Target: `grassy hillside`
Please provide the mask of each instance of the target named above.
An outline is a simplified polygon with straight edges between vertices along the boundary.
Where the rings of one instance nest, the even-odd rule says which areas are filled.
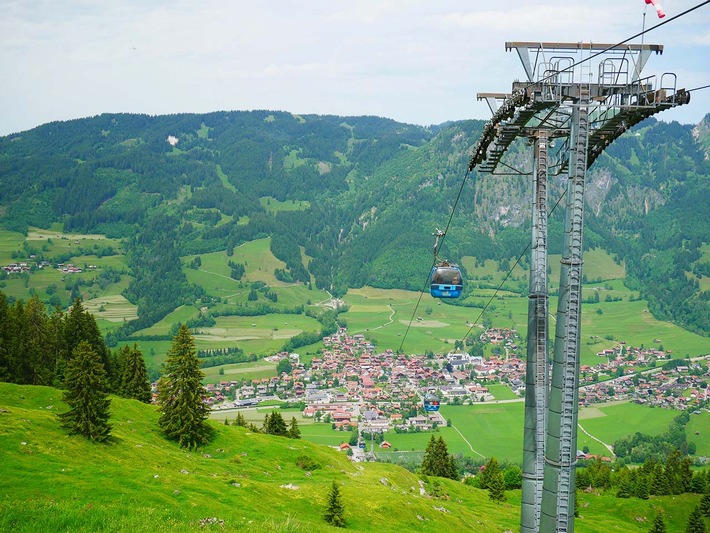
[[[208,446],[196,452],[187,452],[162,438],[157,430],[157,410],[136,402],[113,397],[112,407],[113,441],[107,445],[96,445],[76,436],[68,436],[58,427],[56,413],[64,410],[60,392],[53,388],[21,386],[0,383],[0,457],[4,468],[0,481],[0,531],[198,531],[202,519],[216,517],[228,530],[301,532],[332,531],[321,519],[328,487],[335,480],[341,487],[349,531],[461,531],[500,532],[517,529],[520,491],[508,492],[508,503],[498,505],[490,503],[485,492],[448,480],[438,480],[449,498],[439,500],[420,492],[420,477],[397,467],[384,464],[353,464],[340,452],[304,441],[254,434],[244,429],[215,423],[216,438]],[[576,529],[581,532],[645,532],[659,507],[664,509],[670,531],[682,530],[699,495],[638,501],[583,494]],[[295,464],[305,455],[321,466],[309,473]]]

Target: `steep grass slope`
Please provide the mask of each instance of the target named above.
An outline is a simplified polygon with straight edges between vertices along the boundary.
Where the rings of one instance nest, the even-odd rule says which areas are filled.
[[[429,479],[422,485],[419,476],[389,464],[354,464],[338,451],[304,441],[254,434],[244,429],[215,423],[216,436],[210,445],[196,452],[186,452],[158,434],[156,408],[128,400],[112,398],[113,441],[107,445],[95,445],[77,436],[68,436],[59,427],[55,414],[66,409],[58,389],[0,383],[0,531],[173,531],[222,530],[219,520],[227,530],[310,532],[333,530],[322,519],[327,491],[333,480],[341,485],[348,529],[354,531],[467,531],[500,532],[517,530],[520,492],[508,492],[508,503],[497,505],[489,502],[486,493],[454,481]],[[682,529],[698,497],[688,496],[646,501],[618,500],[610,496],[582,495],[580,519],[576,523],[579,532],[646,531],[659,506],[664,508],[671,531]],[[307,471],[297,465],[305,456],[321,467]],[[448,496],[437,500],[431,496],[436,482]],[[204,521],[215,518],[217,525]]]

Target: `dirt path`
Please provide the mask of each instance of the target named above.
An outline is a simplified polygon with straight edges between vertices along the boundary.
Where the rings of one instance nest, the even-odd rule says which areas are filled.
[[[391,304],[388,304],[388,308],[389,308],[391,312],[387,323],[371,328],[371,330],[376,330],[391,324],[394,322],[393,318],[396,313],[394,309]]]
[[[613,446],[610,445],[605,443],[599,439],[589,433],[582,425],[578,423],[578,426],[583,432],[585,434],[589,437],[597,442],[598,442],[608,449],[610,453],[614,456]]]
[[[456,430],[469,447],[471,451],[483,458],[485,458],[485,456],[473,448],[471,444],[456,426],[452,424],[452,428]]]

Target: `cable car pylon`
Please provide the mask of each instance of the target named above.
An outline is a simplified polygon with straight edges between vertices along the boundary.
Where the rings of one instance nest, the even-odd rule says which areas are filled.
[[[641,72],[652,53],[662,54],[663,45],[506,42],[506,50],[516,50],[528,79],[514,82],[510,94],[478,93],[478,99],[487,101],[493,115],[476,144],[468,168],[494,174],[499,165],[510,167],[500,161],[515,138],[531,138],[534,146],[532,233],[528,317],[521,529],[523,533],[573,533],[580,354],[581,290],[583,249],[584,196],[586,171],[607,146],[631,127],[651,115],[689,102],[690,92],[676,88],[676,74],[641,77]],[[567,176],[565,227],[551,379],[548,370],[547,209],[547,179],[552,169]],[[559,148],[551,153],[552,140],[559,142]]]

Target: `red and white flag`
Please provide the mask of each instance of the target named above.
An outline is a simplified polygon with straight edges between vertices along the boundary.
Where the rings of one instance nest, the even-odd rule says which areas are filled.
[[[653,5],[657,13],[659,19],[660,17],[661,19],[665,17],[665,13],[662,8],[658,0],[645,0],[646,4],[650,4]]]

